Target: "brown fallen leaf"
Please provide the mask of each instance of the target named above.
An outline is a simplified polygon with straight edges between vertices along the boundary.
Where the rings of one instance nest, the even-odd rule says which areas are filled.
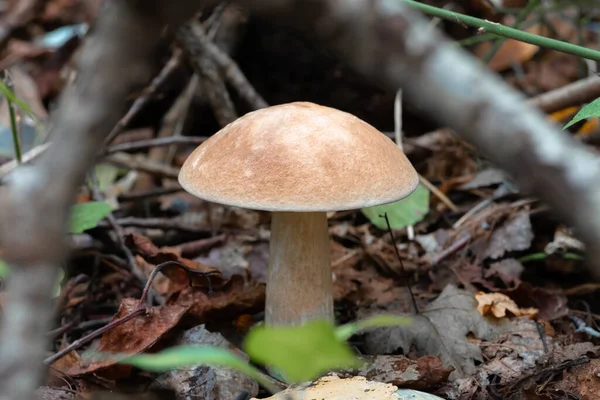
[[[534,287],[529,283],[523,281],[520,285],[512,289],[498,291],[508,296],[523,307],[535,308],[539,310],[537,317],[539,319],[551,321],[562,317],[568,315],[569,309],[567,305],[568,301],[567,297],[562,289],[558,290],[550,290],[538,287]]]
[[[557,390],[560,389],[568,393],[577,393],[582,399],[591,400],[600,400],[600,359],[592,359],[587,363],[576,366],[569,369],[568,374],[564,374],[564,379],[558,383],[553,389]]]
[[[521,282],[520,277],[526,268],[516,259],[510,258],[491,264],[489,268],[485,273],[485,278],[490,278],[497,277],[509,288],[517,287]]]
[[[427,356],[421,357],[415,360],[399,355],[378,355],[376,356],[366,356],[361,359],[367,362],[358,372],[358,374],[365,377],[369,380],[378,382],[389,383],[401,387],[422,390],[430,389],[438,386],[447,380],[454,367],[444,367],[439,357],[433,356]]]
[[[94,353],[135,354],[140,353],[150,348],[177,324],[190,307],[177,304],[172,304],[159,307],[148,308],[144,314],[136,317],[110,330],[103,335],[97,348],[89,351]],[[95,360],[93,356],[86,357],[85,352],[79,359],[75,357],[65,357],[56,361],[52,366],[69,376],[75,376],[93,373],[99,374],[109,379],[120,378],[127,375],[132,367],[121,365],[115,365],[119,358],[117,357],[109,359]],[[113,318],[113,321],[124,317],[134,311],[139,304],[139,300],[131,298],[124,298],[117,313]]]
[[[492,320],[484,317],[476,310],[477,304],[473,295],[452,285],[448,285],[442,292],[437,299],[433,302],[417,316],[411,316],[411,324],[399,327],[389,327],[373,329],[365,334],[365,346],[368,354],[397,354],[400,349],[405,355],[414,348],[418,356],[433,355],[439,356],[445,366],[453,366],[456,370],[449,375],[452,380],[462,377],[471,375],[476,372],[475,362],[483,362],[481,350],[478,344],[467,338],[469,334],[480,340],[493,340],[503,331],[511,327],[509,320]],[[367,316],[359,314],[360,318]]]
[[[503,318],[507,316],[507,312],[517,317],[522,316],[527,316],[532,318],[537,314],[539,310],[532,308],[519,308],[513,300],[507,296],[501,293],[491,293],[477,292],[475,296],[478,303],[477,310],[484,316],[492,315],[497,318]]]
[[[511,384],[522,378],[528,377],[541,365],[548,365],[548,359],[554,360],[555,350],[560,348],[554,345],[554,338],[550,336],[545,336],[545,342],[550,352],[546,352],[535,321],[525,317],[521,317],[511,320],[505,326],[505,330],[493,339],[478,343],[482,351],[484,363],[477,368],[474,374],[455,381],[450,385],[444,385],[444,389],[437,393],[447,398],[484,399],[497,398],[499,386]],[[495,379],[489,379],[492,375]]]
[[[488,241],[487,247],[483,253],[484,258],[488,258],[496,259],[504,255],[506,252],[527,250],[531,245],[534,236],[529,216],[529,210],[524,209],[511,216],[499,227],[493,231]]]
[[[127,246],[137,253],[143,260],[150,264],[156,265],[171,261],[178,262],[193,272],[188,271],[175,265],[169,265],[161,269],[160,273],[168,278],[171,283],[166,285],[164,280],[158,279],[153,285],[158,292],[162,294],[168,291],[171,293],[177,292],[191,285],[196,288],[208,288],[217,289],[223,286],[226,281],[221,275],[218,269],[206,265],[198,262],[181,257],[175,253],[173,248],[166,248],[160,249],[154,245],[150,239],[138,234],[129,234],[125,239]],[[147,274],[154,269],[144,265],[144,270]],[[209,279],[206,274],[211,274]]]
[[[195,319],[198,323],[206,321],[233,319],[240,315],[245,313],[252,314],[264,310],[265,294],[265,285],[257,282],[250,278],[246,279],[239,275],[235,275],[224,286],[210,295],[196,289],[188,287],[169,299],[167,304],[172,305],[180,305],[183,307],[189,307],[188,316]]]

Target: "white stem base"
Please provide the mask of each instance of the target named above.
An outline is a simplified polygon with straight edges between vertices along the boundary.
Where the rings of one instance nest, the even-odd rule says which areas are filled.
[[[298,325],[310,320],[321,318],[333,322],[332,275],[330,256],[330,246],[326,212],[273,212],[272,217],[269,267],[266,294],[265,322],[269,325]]]

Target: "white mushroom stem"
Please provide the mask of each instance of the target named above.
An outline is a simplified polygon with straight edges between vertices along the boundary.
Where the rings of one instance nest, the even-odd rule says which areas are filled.
[[[327,220],[327,214],[323,212],[274,212],[272,216],[269,267],[266,294],[266,309],[265,322],[269,325],[298,325],[310,320],[322,318],[333,322],[332,275],[330,259],[330,247]]]

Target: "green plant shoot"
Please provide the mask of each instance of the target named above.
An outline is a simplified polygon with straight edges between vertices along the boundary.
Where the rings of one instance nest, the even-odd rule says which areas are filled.
[[[577,114],[573,117],[571,121],[566,124],[563,129],[566,129],[580,121],[591,118],[600,117],[600,98],[599,98],[581,108]]]

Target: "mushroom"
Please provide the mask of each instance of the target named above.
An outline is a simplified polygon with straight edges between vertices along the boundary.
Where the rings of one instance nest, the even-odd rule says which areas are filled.
[[[367,380],[365,377],[357,376],[346,378],[341,378],[336,375],[328,375],[320,378],[313,382],[297,385],[276,394],[263,400],[306,400],[310,399],[329,400],[438,400],[442,400],[442,398],[427,393],[409,389],[398,389],[394,384]],[[253,398],[249,400],[257,400],[259,399]]]
[[[354,209],[389,203],[402,199],[414,191],[418,184],[418,175],[405,155],[394,142],[369,124],[346,112],[308,102],[296,102],[273,106],[248,113],[224,127],[195,149],[183,164],[179,176],[179,182],[186,191],[205,200],[226,205],[272,212],[269,262],[266,293],[265,323],[269,325],[296,325],[319,318],[334,321],[332,290],[332,277],[327,212]]]

